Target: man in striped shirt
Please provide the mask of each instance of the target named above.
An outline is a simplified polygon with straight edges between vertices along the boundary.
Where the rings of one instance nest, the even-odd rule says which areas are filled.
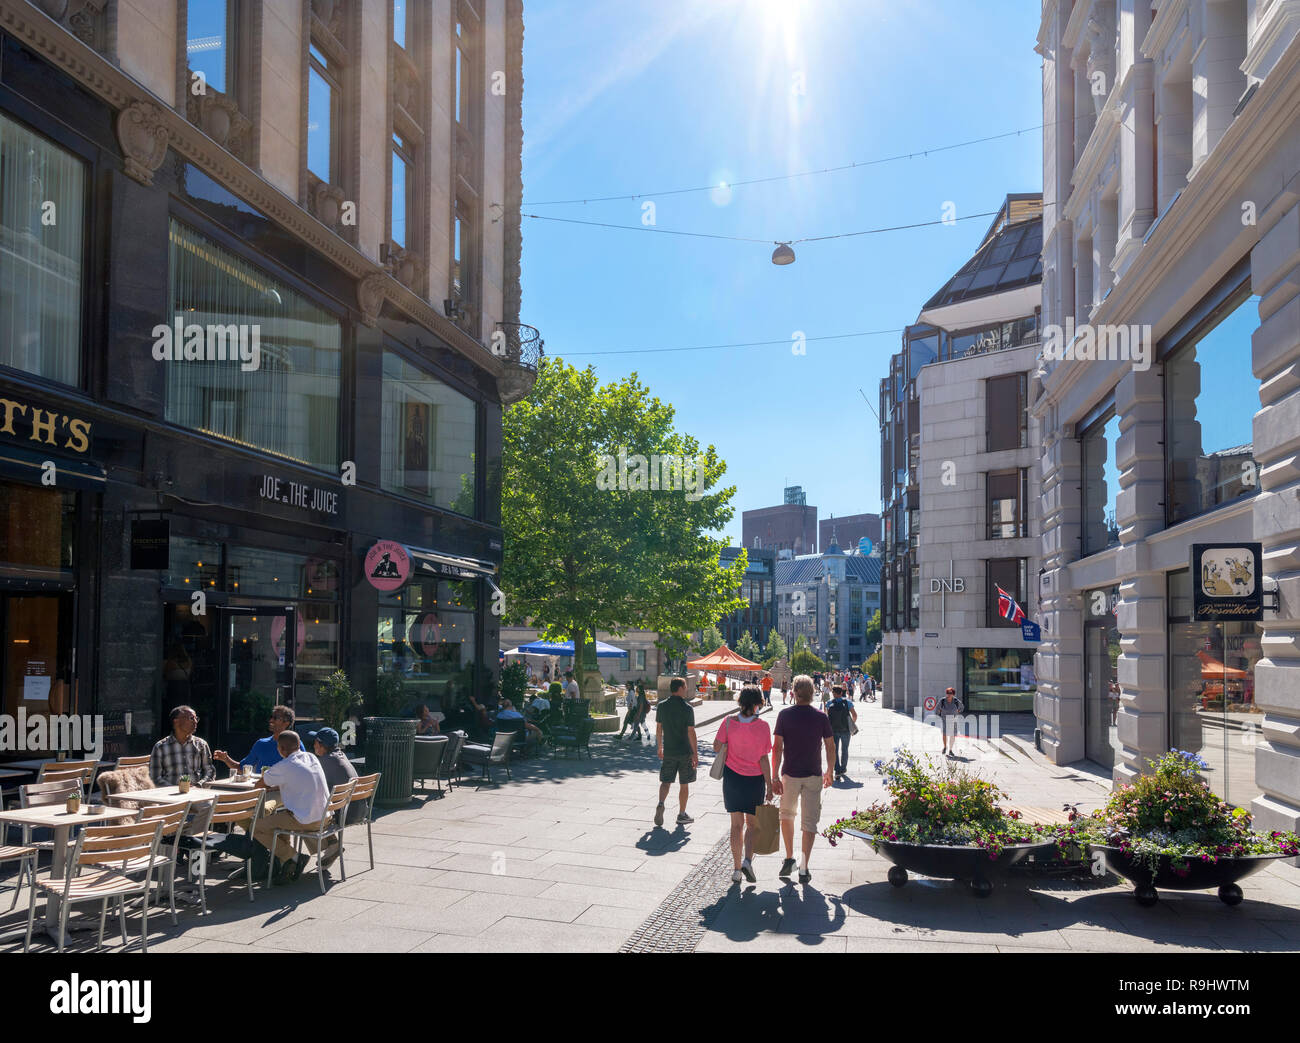
[[[150,757],[150,774],[155,786],[175,785],[182,775],[188,775],[192,783],[200,786],[216,777],[211,750],[207,743],[195,734],[199,720],[196,712],[188,704],[174,707],[170,714],[172,733],[155,744]]]

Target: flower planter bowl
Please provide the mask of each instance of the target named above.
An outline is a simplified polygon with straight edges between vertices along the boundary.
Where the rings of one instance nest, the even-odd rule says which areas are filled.
[[[923,876],[967,881],[976,897],[987,897],[992,891],[991,878],[1029,856],[1054,852],[1056,848],[1054,840],[1005,846],[996,857],[990,858],[987,850],[973,845],[960,846],[931,844],[918,844],[887,841],[857,830],[846,828],[842,832],[870,844],[893,864],[889,872],[889,882],[899,888],[907,882],[909,871]]]
[[[1131,854],[1127,854],[1112,846],[1090,845],[1090,850],[1103,852],[1108,869],[1135,884],[1134,897],[1141,906],[1154,906],[1158,900],[1157,888],[1182,891],[1217,888],[1219,897],[1226,905],[1235,906],[1244,899],[1237,882],[1262,869],[1271,860],[1288,857],[1282,854],[1252,855],[1234,858],[1222,857],[1213,863],[1189,860],[1186,874],[1180,875],[1174,871],[1172,856],[1159,856],[1154,875],[1147,860]]]

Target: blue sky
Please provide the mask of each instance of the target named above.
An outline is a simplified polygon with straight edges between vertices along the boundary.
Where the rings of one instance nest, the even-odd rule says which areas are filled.
[[[1041,66],[1034,47],[1040,5],[1032,0],[701,0],[529,1],[525,7],[524,214],[641,227],[644,201],[654,202],[655,227],[760,239],[746,243],[523,219],[523,320],[541,328],[548,353],[595,369],[606,382],[635,370],[655,394],[677,407],[677,427],[718,448],[737,487],[735,520],[724,531],[739,538],[740,511],[780,503],[784,484],[802,484],[821,518],[879,510],[878,427],[858,388],[876,404],[878,383],[899,340],[897,333],[818,342],[813,338],[902,327],[975,249],[991,218],[960,218],[998,208],[1006,193],[1041,189],[1041,132],[866,167],[711,192],[668,194],[668,190],[819,170],[1034,127],[1041,122]],[[780,268],[770,263],[773,242],[938,220],[947,201],[955,205],[956,224],[796,245],[796,263]],[[606,355],[592,353],[776,340],[776,345],[715,350]],[[554,200],[637,194],[644,198],[543,206]],[[808,339],[806,356],[793,354],[791,341],[800,330]]]

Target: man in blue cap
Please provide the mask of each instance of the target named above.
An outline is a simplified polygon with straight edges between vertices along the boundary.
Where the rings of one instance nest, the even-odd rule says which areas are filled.
[[[336,786],[357,778],[357,771],[339,747],[340,737],[335,729],[326,727],[307,734],[307,738],[320,762],[327,782],[331,790]],[[338,858],[341,850],[337,836],[331,836],[326,840],[324,852],[320,856],[322,868],[328,868]],[[359,804],[348,807],[347,812],[349,818],[361,814],[362,810]]]

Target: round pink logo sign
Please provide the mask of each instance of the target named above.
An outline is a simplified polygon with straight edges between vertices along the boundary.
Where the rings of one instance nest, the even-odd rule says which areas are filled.
[[[410,642],[415,648],[426,656],[433,656],[441,642],[441,625],[437,615],[433,613],[426,613],[420,617],[412,628],[409,637]]]
[[[273,647],[277,656],[283,662],[285,651],[285,641],[286,621],[284,616],[272,616],[270,631]],[[296,625],[295,658],[301,655],[305,644],[306,630],[305,620],[300,614],[296,613]]]
[[[375,543],[367,553],[364,567],[367,580],[372,586],[381,591],[392,591],[401,587],[406,581],[410,573],[410,560],[403,545],[390,540],[380,540]]]

